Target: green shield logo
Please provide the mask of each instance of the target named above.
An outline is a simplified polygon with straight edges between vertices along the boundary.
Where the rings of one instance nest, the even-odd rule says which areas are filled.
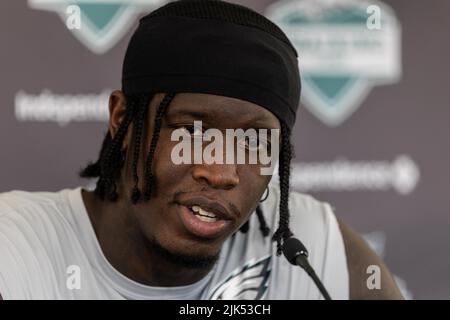
[[[286,33],[298,50],[303,90],[301,99],[304,106],[326,125],[337,126],[344,122],[362,103],[374,86],[398,82],[401,76],[401,30],[396,17],[391,8],[379,1],[343,0],[300,0],[276,2],[266,10],[267,17],[277,24]],[[371,28],[370,24],[375,17],[371,14],[373,7],[379,20],[377,28]]]
[[[69,29],[76,38],[94,53],[99,54],[103,54],[113,47],[136,22],[138,15],[143,12],[148,12],[164,4],[169,1],[163,0],[28,0],[29,6],[34,9],[54,11],[61,17],[65,24],[71,12],[67,10],[71,6],[76,6],[79,11],[80,17],[80,28]]]

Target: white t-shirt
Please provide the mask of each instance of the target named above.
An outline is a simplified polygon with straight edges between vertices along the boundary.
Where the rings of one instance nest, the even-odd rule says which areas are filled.
[[[28,192],[16,190],[0,194],[0,293],[4,299],[324,299],[313,282],[301,268],[289,264],[284,256],[276,256],[276,244],[261,235],[256,215],[252,215],[249,231],[245,234],[238,232],[227,240],[223,245],[218,262],[207,276],[192,285],[176,287],[154,287],[141,284],[130,279],[118,272],[108,261],[103,254],[91,224],[81,194],[82,186],[74,189],[65,189],[58,192]],[[344,244],[334,213],[328,204],[322,203],[307,195],[290,192],[291,230],[306,246],[310,254],[309,260],[333,299],[349,299],[349,279]],[[261,205],[266,221],[272,232],[276,230],[278,219],[279,188],[271,182],[269,197]]]

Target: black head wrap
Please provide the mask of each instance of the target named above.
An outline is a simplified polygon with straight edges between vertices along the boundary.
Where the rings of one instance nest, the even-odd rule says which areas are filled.
[[[221,1],[206,0],[200,1],[189,0],[170,3],[143,17],[129,44],[124,61],[122,79],[122,90],[127,94],[146,92],[184,92],[213,94],[237,98],[257,104],[267,109],[292,128],[295,122],[301,88],[296,51],[284,33],[268,19],[254,11],[245,7]]]

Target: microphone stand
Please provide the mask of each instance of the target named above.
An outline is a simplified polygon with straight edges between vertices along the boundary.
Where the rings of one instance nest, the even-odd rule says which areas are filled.
[[[325,299],[326,300],[332,300],[326,289],[323,284],[320,280],[312,267],[309,263],[308,258],[308,252],[304,245],[298,239],[291,237],[284,242],[283,249],[283,253],[287,259],[291,264],[299,266],[304,269],[314,282],[317,287]]]

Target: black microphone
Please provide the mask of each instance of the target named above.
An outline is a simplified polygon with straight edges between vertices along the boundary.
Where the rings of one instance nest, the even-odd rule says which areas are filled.
[[[332,300],[330,296],[308,261],[308,251],[299,239],[292,237],[284,242],[282,250],[283,250],[283,253],[289,262],[294,265],[297,265],[303,268],[312,279],[326,300]]]

